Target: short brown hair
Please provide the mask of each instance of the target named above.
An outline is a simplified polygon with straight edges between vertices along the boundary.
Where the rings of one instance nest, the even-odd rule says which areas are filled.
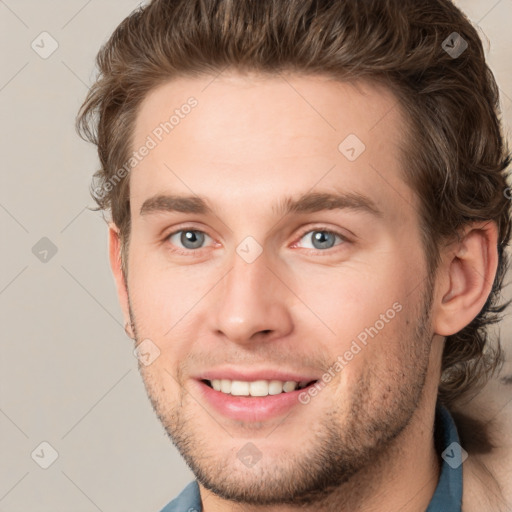
[[[418,195],[421,205],[419,213],[424,247],[430,275],[434,275],[443,243],[456,239],[462,227],[474,221],[496,221],[499,233],[498,253],[499,263],[491,294],[479,315],[461,331],[447,338],[443,355],[439,399],[449,406],[468,391],[479,389],[502,361],[500,345],[490,345],[487,327],[498,320],[506,305],[497,304],[508,262],[505,250],[510,238],[510,202],[505,195],[507,171],[511,157],[501,130],[498,87],[485,59],[481,41],[475,29],[464,15],[448,0],[155,0],[136,10],[121,23],[97,55],[98,78],[90,90],[77,118],[77,128],[82,137],[97,145],[101,167],[95,174],[91,190],[99,208],[112,211],[112,220],[120,228],[124,272],[130,229],[129,175],[99,197],[95,192],[99,183],[101,191],[129,158],[138,107],[151,89],[178,76],[212,74],[228,69],[274,74],[284,71],[331,76],[340,80],[367,80],[383,84],[393,92],[408,124],[409,136],[402,160],[404,179]]]

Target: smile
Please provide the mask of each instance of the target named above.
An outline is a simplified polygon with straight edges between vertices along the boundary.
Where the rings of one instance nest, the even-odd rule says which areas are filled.
[[[209,380],[206,379],[202,381],[216,391],[234,396],[241,396],[264,397],[270,395],[277,395],[283,393],[292,392],[298,389],[302,389],[317,381],[303,381],[299,382],[293,381],[267,380],[246,381],[225,379],[215,379]]]

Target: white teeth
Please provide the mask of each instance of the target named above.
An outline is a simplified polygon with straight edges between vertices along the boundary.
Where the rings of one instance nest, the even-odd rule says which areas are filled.
[[[221,385],[220,390],[221,392],[229,394],[231,391],[231,381],[226,379],[222,379],[220,382]]]
[[[280,394],[283,390],[283,384],[281,381],[273,380],[269,382],[268,387],[268,393],[269,395],[273,395]]]
[[[269,395],[276,395],[285,392],[290,392],[305,387],[309,381],[294,382],[296,381],[260,380],[250,382],[224,379],[213,379],[210,382],[214,390],[235,396],[256,396],[261,397]]]
[[[231,394],[235,396],[248,396],[249,394],[249,382],[239,381],[232,381],[231,384]]]
[[[291,381],[286,381],[283,386],[283,391],[285,392],[289,392],[293,391],[298,387],[298,383]]]
[[[251,396],[265,396],[269,394],[269,386],[267,381],[263,380],[258,380],[260,381],[254,381],[250,383],[249,388],[249,392]]]

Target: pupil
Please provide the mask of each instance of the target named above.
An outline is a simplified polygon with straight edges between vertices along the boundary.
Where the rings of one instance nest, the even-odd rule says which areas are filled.
[[[194,231],[187,231],[182,234],[182,239],[181,241],[184,246],[192,249],[200,247],[202,242],[201,236],[204,236]],[[186,245],[189,243],[193,244],[192,245],[192,247]]]
[[[324,238],[329,237],[333,238],[333,235],[329,233],[322,231],[318,231],[314,236],[314,240],[318,242],[320,242],[321,247],[319,248],[329,248],[333,246],[334,240],[332,240],[332,245],[327,242],[326,243]]]

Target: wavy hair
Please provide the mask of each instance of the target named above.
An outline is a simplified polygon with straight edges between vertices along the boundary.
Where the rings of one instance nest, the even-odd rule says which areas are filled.
[[[511,226],[506,180],[511,158],[502,130],[499,109],[499,91],[492,72],[486,63],[482,43],[476,30],[462,12],[447,0],[153,0],[124,19],[98,53],[96,62],[99,73],[77,116],[76,127],[83,138],[97,145],[101,167],[94,175],[91,192],[100,210],[110,210],[113,222],[120,228],[122,265],[125,273],[130,229],[129,174],[115,186],[107,186],[131,155],[135,120],[139,106],[150,90],[175,77],[218,73],[228,68],[272,74],[288,71],[302,74],[325,75],[341,80],[366,80],[385,85],[394,93],[408,126],[408,138],[402,157],[403,178],[420,199],[420,224],[424,249],[430,273],[435,274],[442,245],[458,238],[461,228],[475,221],[494,221],[498,228],[498,268],[488,300],[476,318],[458,333],[447,337],[442,360],[442,374],[437,397],[449,407],[470,391],[477,391],[498,368],[502,360],[500,344],[489,337],[489,326],[497,322],[507,304],[498,304],[508,261],[505,249],[509,242]]]

